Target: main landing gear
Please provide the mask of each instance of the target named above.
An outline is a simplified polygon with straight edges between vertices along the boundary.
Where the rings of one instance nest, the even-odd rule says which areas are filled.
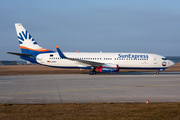
[[[89,75],[97,74],[96,73],[96,71],[94,67],[93,70],[90,71]]]
[[[156,75],[159,75],[159,71],[156,71]]]

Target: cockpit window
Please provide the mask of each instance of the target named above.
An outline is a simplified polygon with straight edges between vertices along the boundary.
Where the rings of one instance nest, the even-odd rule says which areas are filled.
[[[162,60],[169,60],[166,58],[162,58]]]

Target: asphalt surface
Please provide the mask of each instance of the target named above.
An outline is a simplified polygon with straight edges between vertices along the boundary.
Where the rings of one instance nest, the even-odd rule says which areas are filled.
[[[94,75],[82,74],[77,74],[41,75],[6,75],[0,76],[0,103],[19,104],[26,104],[36,103],[41,104],[50,103],[112,103],[110,102],[117,103],[126,103],[124,102],[133,103],[145,103],[149,98],[149,102],[180,102],[180,72],[164,72],[157,75],[153,72],[148,73],[146,72],[132,72],[130,73],[106,74],[98,74]]]

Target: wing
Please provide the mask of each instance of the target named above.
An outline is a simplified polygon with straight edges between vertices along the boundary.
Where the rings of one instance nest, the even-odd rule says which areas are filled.
[[[60,50],[58,46],[56,46],[57,51],[60,57],[66,59],[74,61],[79,61],[77,62],[84,63],[90,65],[94,67],[97,67],[103,65],[104,63],[97,62],[85,60],[76,59],[70,58],[65,56],[61,50]]]

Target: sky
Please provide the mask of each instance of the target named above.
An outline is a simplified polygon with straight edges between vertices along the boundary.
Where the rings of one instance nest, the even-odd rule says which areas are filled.
[[[35,40],[41,47],[55,51],[55,45],[58,45],[63,52],[76,52],[77,49],[81,52],[100,52],[98,51],[107,52],[130,52],[135,53],[139,52],[144,53],[153,53],[165,56],[180,56],[180,5],[180,0],[25,0],[1,0],[0,3],[0,60],[21,60],[18,56],[8,54],[5,52],[21,52],[14,25],[16,23],[21,23],[33,37]]]

